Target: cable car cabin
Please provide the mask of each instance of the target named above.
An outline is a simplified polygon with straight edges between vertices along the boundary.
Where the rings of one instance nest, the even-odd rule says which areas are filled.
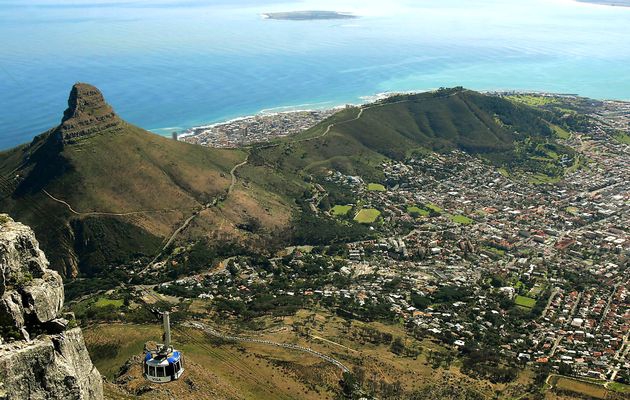
[[[170,344],[171,339],[169,313],[165,311],[162,315],[164,328],[164,344],[156,346],[155,350],[146,349],[145,356],[143,362],[143,375],[148,381],[156,383],[166,383],[180,378],[184,371],[183,358],[181,353],[173,348]]]
[[[149,351],[146,353],[143,365],[145,378],[151,382],[158,383],[166,383],[180,378],[184,371],[183,358],[180,352],[170,348],[171,352],[167,354],[162,354],[158,351]]]

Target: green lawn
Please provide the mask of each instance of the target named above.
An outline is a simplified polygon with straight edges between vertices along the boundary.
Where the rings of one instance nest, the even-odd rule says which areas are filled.
[[[486,250],[499,256],[504,256],[505,254],[505,250],[496,248],[496,247],[482,245],[480,248]]]
[[[614,136],[620,142],[625,144],[630,145],[630,135],[624,133],[620,133]]]
[[[121,307],[123,304],[123,300],[119,299],[109,299],[104,297],[100,297],[94,304],[94,306],[99,307],[105,307],[111,305],[117,308]]]
[[[507,98],[515,102],[522,103],[531,106],[536,107],[545,106],[545,105],[558,103],[557,99],[552,97],[540,96],[536,95],[516,94],[518,95],[507,96]]]
[[[348,214],[352,208],[352,206],[348,205],[335,205],[331,210],[333,215],[338,216],[344,216]]]
[[[573,206],[569,206],[565,208],[565,211],[571,214],[575,215],[579,212],[578,208],[577,208]]]
[[[466,225],[470,224],[474,222],[473,220],[463,215],[454,215],[450,217],[452,221],[460,224],[464,224]]]
[[[559,376],[556,375],[552,380],[554,387],[558,390],[571,392],[586,396],[589,398],[602,399],[606,398],[607,392],[603,386],[596,384],[590,383],[584,380],[573,379],[569,377]]]
[[[532,308],[536,305],[536,300],[532,298],[527,297],[518,295],[517,297],[516,295],[515,303],[516,305],[528,308]]]
[[[354,220],[360,223],[372,223],[376,221],[380,215],[381,214],[379,210],[373,209],[363,209],[358,212],[354,218]]]
[[[621,393],[630,393],[630,385],[628,385],[616,382],[612,382],[608,383],[607,388],[613,391]]]
[[[559,182],[561,179],[561,177],[551,177],[547,175],[540,173],[534,173],[528,180],[529,183],[534,184],[553,184]]]
[[[441,213],[444,211],[440,207],[432,203],[430,203],[425,206],[425,207],[430,210],[432,210],[437,213]]]
[[[570,138],[571,134],[560,126],[554,124],[550,124],[551,129],[552,129],[557,137],[561,139],[566,139]]]
[[[371,191],[377,191],[382,192],[386,191],[386,188],[381,184],[373,183],[369,183],[368,186],[368,190]]]
[[[416,206],[409,206],[411,207],[407,207],[407,211],[409,214],[421,216],[428,216],[430,215],[429,211],[426,210],[418,207]]]

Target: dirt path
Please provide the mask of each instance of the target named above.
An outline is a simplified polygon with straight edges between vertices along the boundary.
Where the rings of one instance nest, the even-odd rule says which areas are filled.
[[[188,211],[191,209],[171,209],[149,210],[143,210],[123,213],[101,212],[81,212],[74,210],[70,204],[63,200],[57,198],[52,195],[44,189],[42,189],[42,192],[55,202],[65,205],[71,213],[80,216],[126,216],[142,214],[153,213],[173,212],[182,211]]]
[[[312,338],[340,347],[355,353],[358,353],[358,351],[347,346],[341,344],[322,337],[314,335],[308,335]]]
[[[365,111],[370,109],[415,101],[413,100],[398,100],[400,101],[375,104],[368,106],[360,106],[357,116],[351,119],[329,124],[324,132],[320,135],[286,142],[269,144],[261,146],[260,148],[267,148],[276,147],[282,144],[289,144],[305,142],[320,139],[324,137],[330,133],[334,127],[356,121],[361,119]],[[231,172],[232,180],[228,194],[231,193],[233,188],[236,183],[237,179],[235,175],[236,170],[248,163],[249,154],[244,161],[233,168]],[[452,97],[462,92],[456,92],[443,97],[445,98]],[[247,147],[251,149],[251,146]]]
[[[231,178],[231,183],[228,189],[228,195],[231,194],[237,182],[236,172],[238,168],[239,168],[247,164],[249,159],[250,153],[248,153],[244,161],[236,165],[232,168],[230,172]]]

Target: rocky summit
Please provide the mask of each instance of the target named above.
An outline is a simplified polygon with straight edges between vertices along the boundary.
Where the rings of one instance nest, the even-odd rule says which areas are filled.
[[[56,138],[65,144],[71,144],[85,137],[90,136],[107,131],[110,132],[118,132],[122,130],[124,122],[119,118],[112,108],[105,100],[101,92],[94,86],[84,83],[76,83],[72,89],[68,101],[68,107],[64,113],[61,124],[56,129]]]
[[[48,268],[48,262],[31,229],[14,221],[4,214],[0,215],[0,400],[25,399],[103,399],[102,378],[90,359],[80,328],[73,328],[76,324],[71,314],[61,315],[64,298],[63,281],[58,273]]]

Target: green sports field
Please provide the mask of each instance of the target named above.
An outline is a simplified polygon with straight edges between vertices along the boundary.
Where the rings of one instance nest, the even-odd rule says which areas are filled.
[[[368,190],[371,191],[377,191],[382,192],[386,191],[386,188],[381,184],[373,183],[369,183],[368,186]]]
[[[344,216],[348,214],[352,208],[352,206],[348,205],[335,205],[332,209],[331,211],[333,215],[338,216]]]
[[[536,301],[535,299],[519,295],[519,296],[516,297],[515,302],[516,305],[528,308],[532,308],[536,305]]]
[[[363,209],[358,212],[354,218],[355,221],[361,223],[372,223],[376,221],[380,215],[381,214],[379,210],[373,209]]]

